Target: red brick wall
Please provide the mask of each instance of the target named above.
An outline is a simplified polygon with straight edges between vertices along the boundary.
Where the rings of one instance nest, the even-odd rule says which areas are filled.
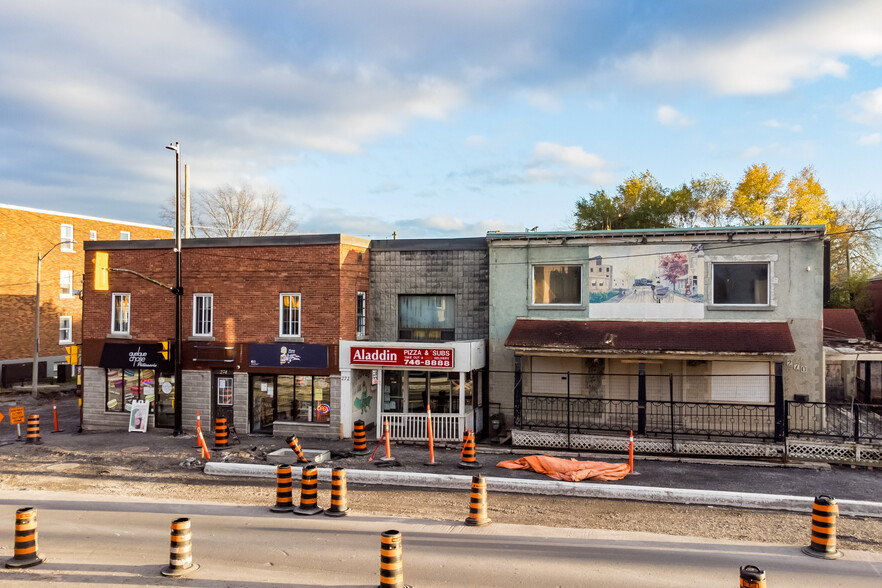
[[[47,254],[41,263],[40,356],[64,355],[64,346],[59,344],[59,320],[61,316],[71,316],[73,323],[73,340],[78,344],[81,340],[81,323],[82,305],[79,298],[60,298],[60,270],[73,270],[73,289],[83,289],[84,257],[83,243],[89,240],[89,230],[97,230],[99,239],[119,240],[121,230],[130,231],[132,239],[171,238],[172,230],[133,225],[118,221],[83,218],[48,211],[22,210],[0,206],[0,240],[4,244],[0,270],[0,360],[33,357],[35,292],[36,286],[37,256]],[[60,246],[52,249],[54,244],[61,242],[61,224],[73,225],[75,243],[73,252],[62,251]]]
[[[185,366],[190,365],[187,339],[192,336],[193,294],[198,293],[213,293],[213,336],[217,344],[272,343],[279,335],[279,295],[284,292],[301,294],[301,335],[306,343],[330,345],[335,350],[340,338],[354,339],[356,327],[355,297],[357,290],[368,290],[368,253],[366,248],[336,244],[318,245],[209,247],[193,248],[184,247],[182,255],[182,279],[184,290],[182,301],[182,331]],[[110,272],[110,290],[105,292],[92,290],[92,264],[87,263],[83,339],[87,341],[83,365],[97,365],[102,345],[110,332],[112,292],[127,292],[131,294],[131,342],[154,342],[174,338],[174,296],[171,292],[132,275],[119,272]],[[175,284],[174,255],[171,249],[109,250],[109,267],[131,269],[169,285]],[[362,253],[362,262],[357,261],[358,253]],[[332,349],[332,361],[337,357]]]

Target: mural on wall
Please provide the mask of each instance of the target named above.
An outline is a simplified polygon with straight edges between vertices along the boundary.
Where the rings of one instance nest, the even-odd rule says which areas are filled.
[[[353,414],[356,418],[364,421],[367,423],[375,422],[376,411],[373,402],[376,392],[375,385],[372,387],[372,372],[364,370],[353,370],[354,382],[352,395],[353,401]]]
[[[594,318],[704,318],[704,254],[703,245],[691,244],[612,246],[598,246],[590,248],[587,269],[587,280],[589,295],[589,315]]]

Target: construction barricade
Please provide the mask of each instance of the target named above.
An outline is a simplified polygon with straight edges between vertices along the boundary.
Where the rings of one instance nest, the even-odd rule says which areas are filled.
[[[844,555],[837,549],[836,522],[839,511],[838,505],[835,499],[826,495],[822,495],[815,498],[813,506],[812,516],[810,545],[801,549],[804,553],[813,557],[828,559],[839,559]]]
[[[345,468],[339,467],[335,467],[332,471],[331,504],[330,508],[324,511],[325,515],[338,517],[348,515],[349,510],[348,503],[346,477],[346,472]]]
[[[487,516],[487,490],[486,481],[483,475],[476,475],[472,477],[469,511],[469,515],[465,520],[465,524],[471,526],[484,526],[490,524],[491,520]]]
[[[317,492],[318,480],[317,469],[315,465],[309,465],[302,468],[301,497],[299,506],[293,509],[293,513],[299,515],[316,515],[322,513],[323,509],[317,506]]]
[[[16,510],[14,545],[14,556],[5,563],[5,568],[22,568],[35,566],[45,561],[45,557],[38,552],[37,531],[37,510],[31,506]]]
[[[164,576],[176,577],[191,573],[200,567],[192,562],[192,548],[190,524],[190,518],[178,518],[171,522],[170,549],[170,558],[169,565],[161,570],[161,574]]]
[[[293,484],[292,469],[290,465],[277,465],[277,481],[276,504],[269,509],[273,512],[289,512],[293,510]]]

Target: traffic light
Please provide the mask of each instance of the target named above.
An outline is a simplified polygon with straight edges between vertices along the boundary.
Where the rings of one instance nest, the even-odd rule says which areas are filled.
[[[170,356],[171,342],[169,341],[162,341],[161,346],[160,354],[167,362]]]
[[[105,291],[109,290],[109,272],[108,268],[109,262],[109,253],[97,251],[95,255],[94,263],[95,265],[94,284],[94,288],[96,291],[100,290]]]
[[[71,365],[79,365],[79,347],[75,345],[71,346],[66,346],[65,349],[67,353],[66,362]]]

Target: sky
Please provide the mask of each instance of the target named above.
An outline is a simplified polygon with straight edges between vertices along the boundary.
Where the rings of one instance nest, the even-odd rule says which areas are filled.
[[[791,177],[811,165],[832,203],[882,197],[882,1],[670,0],[442,0],[261,1],[3,0],[0,4],[0,203],[160,225],[160,209],[174,194],[175,155],[164,147],[178,141],[194,198],[221,185],[250,185],[260,192],[277,191],[293,207],[301,233],[342,233],[376,239],[483,236],[487,231],[569,230],[576,200],[603,188],[609,192],[630,175],[648,170],[666,187],[673,188],[705,174],[722,174],[734,187],[750,164],[762,163]]]

